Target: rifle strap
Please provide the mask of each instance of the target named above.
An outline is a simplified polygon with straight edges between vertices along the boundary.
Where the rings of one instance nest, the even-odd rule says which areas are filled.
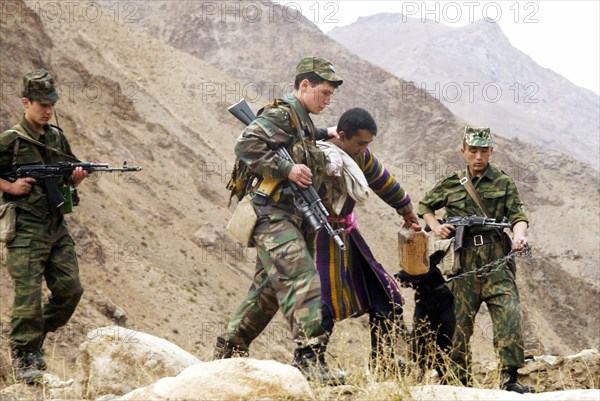
[[[483,203],[478,195],[472,182],[469,178],[469,174],[468,170],[465,172],[459,172],[460,183],[466,190],[467,192],[477,205],[483,213],[486,218],[490,218],[490,214],[487,208]],[[495,228],[499,235],[502,235],[502,230],[496,227]]]
[[[462,175],[460,179],[460,184],[465,188],[467,192],[475,202],[481,210],[486,218],[489,218],[490,216],[489,212],[486,207],[482,202],[476,191],[472,182],[469,178],[469,172],[460,172],[459,177]]]
[[[74,161],[79,162],[78,159],[70,155],[64,153],[56,149],[42,143],[34,139],[29,136],[22,133],[15,129],[10,130],[15,133],[20,138],[33,144],[37,146],[45,149],[51,151],[60,156],[66,157]],[[38,156],[40,156],[41,160],[45,163],[43,158],[42,158],[38,148],[34,147],[33,148]]]
[[[31,140],[31,141],[39,143],[40,145],[44,145],[40,143],[27,136],[25,136],[19,132],[15,130],[11,130],[14,132],[19,136],[15,142],[13,156],[13,165],[17,164],[16,163],[16,156],[18,151],[19,143],[19,138],[27,140]],[[42,162],[44,164],[45,164],[45,160],[37,146],[30,147],[36,155]]]

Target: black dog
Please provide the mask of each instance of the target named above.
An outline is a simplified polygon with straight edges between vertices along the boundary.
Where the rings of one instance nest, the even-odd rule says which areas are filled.
[[[444,256],[446,252],[438,251],[430,256],[430,269],[426,274],[418,275],[410,275],[402,270],[394,275],[403,286],[415,289],[415,309],[413,319],[414,326],[412,340],[413,357],[422,369],[435,368],[443,383],[448,362],[444,362],[445,356],[450,350],[456,323],[454,311],[454,298],[441,272],[437,266]]]

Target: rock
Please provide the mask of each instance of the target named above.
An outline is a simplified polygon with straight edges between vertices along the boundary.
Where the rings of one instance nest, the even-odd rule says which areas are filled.
[[[77,376],[74,386],[74,392],[84,398],[95,397],[107,394],[122,395],[142,386],[146,386],[163,377],[175,376],[189,366],[201,361],[196,357],[177,346],[163,339],[151,335],[117,326],[101,327],[86,334],[88,340],[79,346],[80,352],[77,358],[76,363]]]
[[[413,387],[409,389],[412,399],[416,401],[433,401],[442,400],[473,401],[477,400],[496,401],[509,401],[513,400],[518,401],[597,401],[600,397],[600,390],[572,390],[540,393],[534,394],[522,394],[500,390],[481,389],[464,387],[433,385]]]
[[[537,358],[535,361],[527,363],[523,367],[519,369],[520,378],[519,379],[522,383],[534,385],[540,391],[557,391],[567,389],[592,389],[597,388],[600,375],[600,354],[597,349],[588,349],[574,355],[562,357],[555,357],[545,356]]]
[[[30,385],[23,383],[17,383],[0,390],[0,401],[22,401],[27,400],[34,401],[38,401],[67,398],[74,401],[71,396],[73,380],[62,381],[60,378],[51,374],[45,373],[42,381],[36,385]]]
[[[259,360],[248,358],[233,358],[200,363],[185,369],[179,376],[162,379],[152,385],[134,391],[118,399],[121,400],[184,400],[188,401],[201,400],[246,400],[250,399],[273,400],[306,400],[314,398],[308,382],[299,370],[289,365],[270,360]]]

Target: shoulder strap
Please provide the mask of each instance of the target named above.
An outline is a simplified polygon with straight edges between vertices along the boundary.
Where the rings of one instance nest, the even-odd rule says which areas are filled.
[[[23,139],[39,146],[45,146],[45,145],[35,140],[34,139],[24,135],[18,131],[14,129],[10,131],[16,133],[18,137],[15,143],[13,151],[13,165],[17,164],[16,163],[16,156],[18,151],[19,143],[19,139]],[[32,149],[38,158],[45,164],[45,160],[38,148],[39,147],[34,146]]]
[[[464,186],[468,193],[478,206],[484,214],[485,217],[489,218],[490,214],[487,208],[483,203],[477,193],[471,181],[468,176],[469,176],[468,172],[460,172],[458,176],[464,175],[460,179],[460,184]],[[503,231],[499,228],[495,228],[499,235],[502,235]]]
[[[70,155],[64,153],[56,149],[42,143],[32,138],[28,135],[22,133],[16,129],[12,129],[11,131],[17,134],[18,137],[31,143],[37,146],[51,151],[61,156],[66,157],[74,161],[79,161],[78,159]],[[40,154],[39,149],[32,147],[39,156]],[[44,160],[43,158],[40,159]]]
[[[468,176],[468,172],[462,172],[462,170],[459,174],[460,179],[460,183],[466,190],[471,197],[483,213],[485,217],[489,217],[489,212],[486,207],[482,202],[475,189],[471,181]]]

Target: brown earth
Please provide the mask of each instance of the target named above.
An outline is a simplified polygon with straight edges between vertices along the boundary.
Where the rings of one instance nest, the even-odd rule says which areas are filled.
[[[4,13],[0,30],[1,130],[11,127],[22,113],[18,94],[22,73],[40,65],[51,70],[62,87],[58,119],[78,157],[85,160],[120,164],[123,160],[143,166],[144,171],[127,176],[105,175],[93,177],[81,186],[82,204],[68,218],[76,243],[86,294],[68,326],[49,336],[46,346],[53,371],[64,378],[70,374],[78,346],[90,330],[115,322],[115,306],[127,312],[126,326],[168,339],[205,360],[210,358],[212,344],[246,291],[253,273],[254,252],[235,243],[224,228],[231,213],[225,186],[233,161],[233,145],[242,127],[225,109],[254,87],[259,95],[252,97],[254,110],[270,100],[270,95],[285,88],[297,59],[307,54],[319,54],[332,60],[346,81],[329,111],[315,120],[320,124],[335,125],[336,117],[348,107],[360,106],[372,111],[381,129],[372,149],[409,190],[416,203],[442,175],[460,166],[457,139],[464,123],[431,96],[406,90],[406,82],[354,56],[305,20],[292,23],[281,18],[259,22],[229,21],[220,14],[201,16],[201,2],[137,2],[119,3],[121,14],[104,2],[100,18],[82,17],[55,22],[46,7],[59,5],[68,12],[68,2],[14,1],[11,13]],[[515,140],[505,140],[499,132],[494,160],[514,176],[528,208],[535,258],[521,265],[518,278],[528,330],[528,347],[538,353],[567,354],[598,346],[598,213],[599,202],[597,172],[570,157]],[[358,209],[361,229],[377,258],[392,272],[397,270],[396,233],[400,223],[393,210],[377,199]],[[284,322],[279,316],[255,343],[253,355],[288,362],[293,345]],[[345,323],[335,335],[339,343],[332,349],[360,365],[366,361],[367,330],[364,318]],[[7,355],[12,289],[9,276],[4,266],[0,270],[0,353]],[[493,359],[488,331],[489,319],[484,312],[478,320],[476,355],[483,363]],[[412,294],[406,289],[408,322]]]

